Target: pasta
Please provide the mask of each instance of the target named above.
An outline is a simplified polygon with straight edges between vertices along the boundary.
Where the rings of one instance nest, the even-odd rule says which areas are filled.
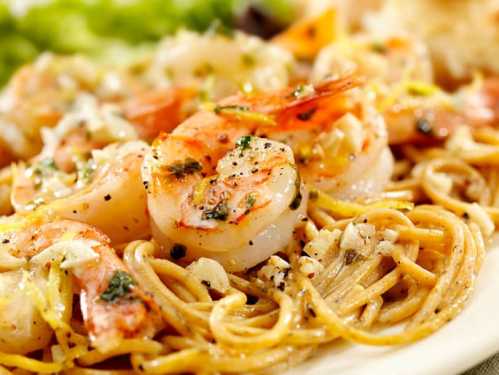
[[[22,154],[10,155],[18,161],[0,172],[0,303],[0,374],[54,373],[79,374],[261,373],[280,372],[307,359],[322,345],[340,340],[378,346],[411,344],[437,331],[465,308],[499,219],[499,140],[497,99],[480,78],[457,93],[446,93],[431,81],[431,75],[414,76],[411,56],[406,55],[395,73],[386,69],[393,55],[418,53],[426,73],[430,62],[404,38],[390,38],[374,48],[365,36],[355,41],[345,39],[324,49],[312,74],[315,84],[301,83],[302,73],[288,71],[282,74],[298,83],[288,88],[280,81],[254,91],[249,82],[238,95],[234,91],[245,77],[261,86],[266,82],[250,60],[261,56],[242,57],[253,68],[231,66],[231,74],[217,76],[215,96],[235,94],[214,103],[203,97],[213,71],[204,66],[203,74],[188,72],[196,86],[164,102],[164,95],[176,95],[179,77],[163,76],[155,88],[153,78],[164,73],[160,63],[176,64],[164,49],[144,77],[121,72],[128,97],[109,100],[95,84],[82,93],[76,87],[56,121],[38,135],[28,158]],[[278,43],[268,48],[272,55],[285,57],[283,64],[300,66]],[[380,71],[358,65],[366,53],[374,60],[386,58]],[[198,37],[184,32],[178,40],[164,42],[180,49],[186,41]],[[234,40],[211,36],[226,47],[247,38],[241,34]],[[350,47],[340,64],[328,53]],[[167,113],[178,119],[175,126],[158,125]],[[142,116],[127,116],[134,94],[141,97],[132,112]],[[160,96],[142,98],[144,90],[164,90]],[[314,37],[294,32],[277,40]],[[475,115],[477,98],[484,99],[478,104],[487,116]],[[201,43],[211,46],[209,33]],[[270,42],[251,40],[257,47]],[[334,76],[324,80],[323,70]]]

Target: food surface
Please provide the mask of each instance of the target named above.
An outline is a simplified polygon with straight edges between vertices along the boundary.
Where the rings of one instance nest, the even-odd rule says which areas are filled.
[[[146,58],[116,65],[88,55],[62,55],[47,51],[15,72],[0,94],[0,374],[172,374],[279,373],[315,355],[324,344],[347,341],[354,345],[395,346],[411,345],[438,330],[466,309],[499,219],[499,77],[493,65],[460,53],[459,45],[476,39],[475,48],[490,42],[493,34],[481,35],[478,28],[464,38],[455,28],[441,31],[439,42],[401,18],[396,28],[381,27],[374,17],[427,7],[436,18],[439,13],[428,3],[362,1],[354,8],[317,3],[274,3],[274,18],[285,20],[285,9],[293,9],[301,17],[279,34],[262,20],[265,1],[248,7],[251,18],[232,20],[241,30],[215,26],[205,31],[179,30],[150,46]],[[462,2],[447,17],[466,24],[473,16],[456,19],[465,10],[490,14],[489,2]],[[450,55],[436,54],[438,43],[448,44]]]

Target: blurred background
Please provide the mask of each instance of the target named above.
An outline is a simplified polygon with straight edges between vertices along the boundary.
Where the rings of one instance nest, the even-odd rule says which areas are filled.
[[[296,16],[299,6],[298,1],[290,0],[0,0],[0,86],[3,85],[17,67],[32,60],[43,51],[51,51],[59,53],[84,53],[94,57],[115,63],[125,63],[147,51],[158,40],[165,35],[171,34],[180,28],[186,28],[201,31],[216,27],[220,32],[230,32],[235,27],[265,37],[270,37],[290,24]]]

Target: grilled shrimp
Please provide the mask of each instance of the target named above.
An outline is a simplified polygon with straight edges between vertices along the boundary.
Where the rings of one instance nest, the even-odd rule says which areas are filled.
[[[222,101],[217,108],[221,116],[228,118],[251,118],[253,113],[259,114],[260,124],[256,127],[255,134],[283,142],[291,147],[295,155],[301,176],[306,183],[311,184],[338,198],[345,199],[367,198],[381,192],[390,178],[393,162],[391,154],[387,146],[387,136],[382,116],[376,111],[361,88],[354,87],[361,84],[350,77],[338,80],[330,80],[314,85],[301,85],[272,94],[255,96],[241,94]]]
[[[12,157],[25,159],[33,156],[38,153],[42,146],[39,132],[42,126],[52,126],[56,124],[64,111],[68,108],[77,92],[95,87],[98,77],[94,67],[88,62],[78,57],[56,57],[50,54],[43,54],[34,64],[23,67],[11,80],[0,96],[0,144]]]
[[[391,144],[416,143],[430,144],[444,140],[462,125],[467,125],[474,129],[482,127],[496,127],[499,123],[499,78],[492,77],[463,87],[455,93],[448,93],[433,85],[415,82],[407,84],[405,88],[395,93],[393,102],[382,111],[386,122]]]
[[[342,76],[353,71],[368,78],[372,90],[376,97],[376,104],[385,119],[390,144],[415,143],[430,143],[444,139],[460,125],[465,124],[475,127],[497,125],[499,118],[499,79],[495,77],[480,80],[462,88],[457,93],[448,93],[433,84],[431,60],[424,46],[416,40],[405,37],[387,37],[383,39],[360,37],[356,39],[338,42],[324,49],[316,60],[312,76],[312,80],[319,80],[328,75],[335,76]]]
[[[136,283],[124,265],[110,246],[110,239],[101,232],[86,224],[63,220],[47,224],[33,225],[26,229],[20,229],[13,231],[0,233],[2,254],[8,253],[13,260],[17,260],[26,272],[38,275],[55,263],[59,264],[61,269],[71,272],[77,285],[83,319],[93,346],[103,349],[108,348],[123,338],[146,336],[152,336],[161,325],[157,307]],[[40,319],[24,321],[22,327],[8,326],[8,333],[13,337],[24,332],[26,341],[33,342],[32,347],[16,349],[16,343],[11,343],[12,350],[18,352],[27,352],[43,346],[39,342],[51,336],[43,331],[43,337],[34,336],[41,334],[38,324]],[[15,306],[9,306],[14,310],[23,311],[30,305],[29,298]],[[18,299],[23,295],[23,283],[11,286],[20,291]],[[11,271],[6,274],[0,274],[0,282],[13,272],[18,271]],[[37,282],[37,288],[43,284]],[[37,316],[35,310],[30,313]],[[30,329],[23,327],[31,325]],[[23,332],[19,331],[26,328]]]
[[[201,112],[180,125],[172,134],[156,140],[144,163],[143,178],[148,191],[148,203],[155,239],[169,250],[173,259],[187,261],[200,257],[216,258],[227,270],[238,271],[250,268],[286,246],[293,234],[293,228],[305,214],[306,199],[290,147],[277,142],[250,136],[248,129],[229,122],[211,112]]]
[[[40,314],[30,296],[26,283],[23,278],[23,271],[20,269],[0,272],[0,351],[9,353],[24,354],[44,348],[49,344],[52,334],[50,327]],[[38,285],[43,285],[45,281],[42,273],[36,271],[32,273],[32,280]],[[4,245],[0,245],[3,251]]]
[[[11,202],[16,212],[26,213],[48,204],[52,212],[59,217],[85,222],[98,227],[111,237],[113,241],[124,242],[143,237],[148,234],[148,221],[145,195],[140,176],[140,166],[148,146],[143,142],[137,140],[137,133],[132,125],[121,117],[116,106],[108,104],[100,105],[93,96],[81,95],[76,100],[75,108],[64,116],[54,129],[45,128],[42,133],[45,145],[41,153],[29,163],[19,163],[14,169],[11,193]],[[109,215],[102,215],[104,211]]]
[[[384,116],[389,137],[389,143],[394,144],[402,143],[407,139],[417,139],[419,134],[424,132],[417,130],[418,119],[422,108],[431,107],[446,107],[448,102],[446,97],[436,96],[428,104],[428,99],[421,95],[425,89],[432,88],[432,66],[430,57],[424,44],[415,39],[404,36],[388,36],[380,37],[368,35],[359,35],[355,37],[337,41],[322,50],[315,62],[310,80],[318,82],[328,76],[340,77],[354,73],[366,78],[375,97],[377,107]],[[446,124],[444,120],[438,123]]]
[[[170,132],[187,117],[189,110],[189,104],[193,99],[195,92],[189,89],[178,87],[179,88],[158,89],[145,92],[131,97],[120,104],[125,116],[133,125],[140,139],[147,141],[151,141],[162,132]]]
[[[289,84],[289,72],[294,62],[291,54],[278,46],[267,44],[257,38],[237,32],[231,37],[209,32],[202,35],[193,32],[181,31],[175,36],[166,38],[161,44],[153,60],[147,75],[153,85],[161,87],[170,87],[178,84],[196,89],[204,96],[214,100],[237,93],[240,89],[252,91],[274,90],[285,87]]]
[[[149,221],[146,204],[146,196],[140,176],[141,164],[149,146],[141,141],[132,141],[121,144],[113,144],[102,150],[97,150],[92,153],[93,157],[81,163],[78,170],[68,173],[58,168],[53,159],[42,159],[28,166],[19,166],[15,171],[10,199],[17,213],[26,213],[43,206],[57,217],[84,222],[95,226],[110,236],[116,244],[147,236],[149,232]]]

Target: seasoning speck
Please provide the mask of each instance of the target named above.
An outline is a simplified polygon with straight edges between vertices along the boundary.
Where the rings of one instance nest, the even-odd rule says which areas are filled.
[[[185,257],[187,250],[186,246],[185,246],[181,244],[174,244],[170,251],[170,255],[172,259],[177,260],[181,259],[181,258]]]

